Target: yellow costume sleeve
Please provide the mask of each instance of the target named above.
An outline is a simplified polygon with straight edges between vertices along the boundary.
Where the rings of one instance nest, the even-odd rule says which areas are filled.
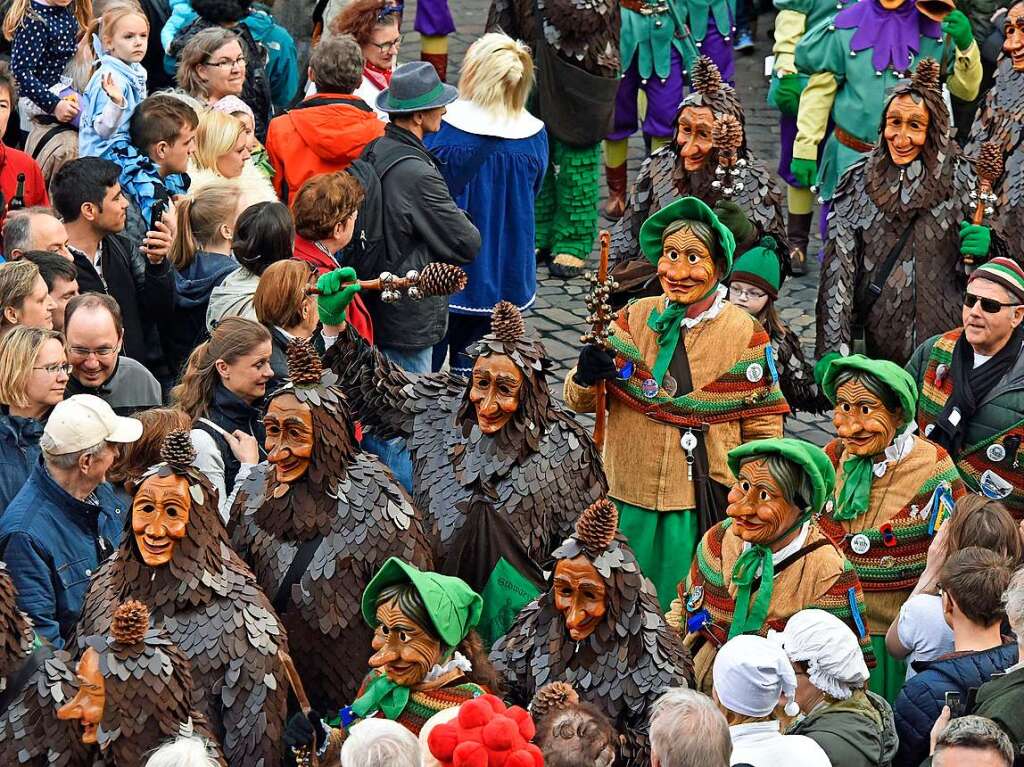
[[[781,10],[776,14],[773,53],[775,57],[774,68],[779,75],[788,74],[797,72],[794,57],[795,47],[805,32],[806,22],[806,16],[796,11],[790,10]]]
[[[574,367],[566,377],[563,387],[563,396],[566,406],[575,412],[580,413],[594,412],[596,405],[596,395],[594,387],[584,387],[577,384],[574,379],[576,368]]]
[[[797,123],[797,136],[794,142],[793,151],[793,158],[817,160],[818,146],[824,137],[829,117],[838,87],[835,76],[832,72],[823,71],[811,75],[801,95]]]
[[[965,51],[956,50],[953,73],[947,82],[950,93],[963,101],[973,101],[978,95],[983,74],[982,70],[979,46],[973,41],[969,48]]]

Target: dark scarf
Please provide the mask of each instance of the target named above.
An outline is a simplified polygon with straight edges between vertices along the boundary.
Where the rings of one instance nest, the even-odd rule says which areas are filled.
[[[968,342],[965,334],[961,334],[954,347],[950,366],[953,379],[953,391],[935,422],[935,427],[929,438],[946,449],[956,461],[962,448],[968,426],[980,404],[1011,368],[1019,355],[1024,337],[1024,324],[1016,328],[1005,345],[989,360],[977,368],[973,366],[975,352]],[[949,419],[955,408],[961,416],[955,425]]]

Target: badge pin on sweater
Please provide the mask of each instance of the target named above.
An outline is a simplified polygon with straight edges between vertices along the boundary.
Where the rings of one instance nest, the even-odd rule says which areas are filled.
[[[741,179],[747,161],[737,156],[743,141],[743,129],[736,117],[726,114],[716,114],[712,137],[712,143],[718,154],[718,164],[715,170],[715,179],[711,185],[713,189],[719,190],[724,198],[731,199],[734,194],[743,191],[744,185]]]
[[[978,155],[974,160],[975,169],[978,180],[978,188],[970,192],[970,198],[976,202],[972,217],[972,224],[981,225],[985,216],[993,216],[997,196],[992,190],[995,183],[1003,173],[1004,167],[1004,159],[1001,145],[996,141],[987,141],[981,144]],[[963,261],[968,274],[974,270],[975,264],[973,255],[963,254]]]
[[[595,345],[606,350],[610,349],[608,328],[613,318],[613,312],[609,301],[610,293],[619,286],[608,271],[610,240],[610,231],[602,230],[599,235],[600,247],[599,265],[597,273],[587,272],[584,276],[592,286],[586,300],[588,315],[586,319],[591,328],[589,332],[581,336],[581,343]],[[607,415],[605,407],[606,395],[606,383],[602,380],[595,383],[595,425],[592,439],[599,451],[602,449]]]

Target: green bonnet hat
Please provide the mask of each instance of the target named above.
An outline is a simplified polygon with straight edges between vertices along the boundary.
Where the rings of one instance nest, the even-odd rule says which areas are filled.
[[[833,358],[824,373],[821,385],[822,391],[834,405],[836,401],[836,379],[842,370],[851,370],[871,374],[891,389],[899,400],[904,416],[903,424],[914,420],[917,407],[917,387],[913,377],[897,364],[886,360],[874,360],[859,354]]]
[[[672,223],[680,219],[700,221],[710,226],[716,234],[722,256],[726,262],[720,279],[724,279],[730,273],[735,249],[735,240],[732,233],[703,201],[694,197],[683,197],[676,200],[647,219],[640,228],[639,242],[641,250],[649,262],[656,266],[662,252],[662,239],[664,230]]]
[[[448,647],[456,647],[479,622],[482,609],[482,598],[459,578],[422,570],[393,556],[387,560],[367,586],[362,596],[361,607],[363,618],[371,628],[377,625],[376,613],[378,596],[383,589],[389,586],[404,583],[412,584],[421,597],[437,634]]]
[[[771,299],[777,299],[781,283],[781,267],[776,250],[777,246],[776,240],[770,236],[765,236],[756,245],[745,252],[736,259],[733,265],[731,273],[731,280],[745,282],[755,286],[768,293]]]
[[[813,497],[809,499],[813,513],[819,513],[832,493],[835,485],[835,471],[831,461],[822,449],[806,441],[789,438],[777,438],[751,441],[729,451],[727,458],[730,471],[738,478],[741,464],[745,459],[757,456],[778,455],[799,465],[810,480],[813,490]]]

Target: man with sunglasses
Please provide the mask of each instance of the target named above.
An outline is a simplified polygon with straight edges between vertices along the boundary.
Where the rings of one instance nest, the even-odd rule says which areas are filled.
[[[917,423],[925,436],[944,447],[951,455],[968,487],[1005,503],[1017,520],[1024,518],[1024,339],[1024,268],[1012,259],[998,257],[975,269],[969,280],[962,308],[963,326],[931,339],[919,347],[907,365],[919,388]]]

